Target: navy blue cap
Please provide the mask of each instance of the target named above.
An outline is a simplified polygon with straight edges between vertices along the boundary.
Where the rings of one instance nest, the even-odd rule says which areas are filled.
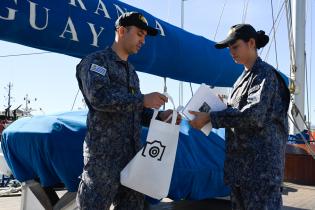
[[[135,26],[141,29],[146,30],[148,35],[152,36],[156,36],[158,34],[158,30],[154,28],[149,26],[147,21],[146,19],[141,13],[137,12],[127,12],[125,13],[124,13],[117,19],[115,23],[115,27],[117,28],[121,26],[127,27],[128,26]]]
[[[268,43],[269,39],[269,38],[265,33],[264,31],[258,31],[258,32],[249,24],[238,24],[231,27],[228,33],[228,37],[224,40],[220,42],[217,42],[215,46],[217,49],[221,49],[225,48],[234,43],[239,39],[247,41],[251,38],[254,38],[256,41],[256,46],[258,49],[264,46]]]

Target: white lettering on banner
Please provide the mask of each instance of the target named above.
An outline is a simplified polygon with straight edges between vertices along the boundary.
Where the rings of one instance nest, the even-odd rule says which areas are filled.
[[[103,0],[99,0],[99,1],[96,11],[94,13],[99,15],[98,11],[100,10],[104,12],[104,17],[111,19],[110,14],[109,16],[108,9],[107,11],[105,4],[101,1]]]
[[[1,16],[0,14],[0,19],[7,20],[14,20],[15,19],[15,15],[17,11],[18,10],[15,10],[11,8],[6,7],[7,10],[8,8],[8,13],[7,17]]]
[[[117,18],[124,13],[128,11],[127,10],[126,8],[125,11],[118,6],[119,5],[113,4],[115,6],[117,13]]]
[[[75,2],[76,1],[78,1],[79,5],[80,5],[81,9],[86,10],[87,10],[85,6],[81,0],[70,0],[70,3],[68,4],[75,6],[77,6]]]
[[[160,23],[156,20],[155,23],[156,21],[156,29],[160,31],[161,36],[165,36],[165,33],[163,28]]]
[[[73,23],[71,18],[69,16],[68,19],[67,24],[65,28],[65,29],[61,35],[58,37],[65,38],[64,35],[67,31],[67,33],[71,33],[72,34],[72,38],[71,40],[75,41],[79,41],[77,36],[77,32],[76,31]],[[69,28],[70,30],[67,29]]]
[[[94,2],[96,6],[92,16],[89,16],[89,19],[86,20],[86,24],[80,24],[79,27],[88,27],[91,32],[92,36],[92,40],[88,42],[90,46],[99,47],[99,41],[102,36],[106,36],[103,24],[98,22],[94,23],[93,18],[94,14],[103,16],[107,19],[104,21],[112,21],[128,10],[122,5],[116,4],[107,5],[105,0],[98,0],[98,5]],[[49,29],[55,30],[56,28],[53,29],[49,27],[50,22],[52,17],[49,17],[53,14],[56,15],[56,12],[53,12],[53,9],[49,9],[34,0],[27,0],[29,3],[29,23],[31,28],[36,30],[43,31]],[[65,10],[66,14],[59,14],[65,16],[67,21],[62,32],[62,25],[60,31],[57,31],[59,37],[64,39],[68,39],[72,41],[79,42],[78,34],[83,30],[74,24],[76,20],[77,16],[75,17],[67,16],[67,11],[70,13],[72,8],[70,8],[72,6],[77,7],[81,10],[87,10],[84,4],[84,0],[66,0],[68,1],[67,5],[69,8]],[[0,21],[6,20],[9,21],[15,21],[19,18],[27,18],[27,14],[21,13],[20,15],[19,9],[11,6],[7,7],[3,6],[0,16]],[[159,32],[160,36],[166,36],[165,31],[161,24],[158,20],[152,20],[155,21],[155,27]],[[18,6],[18,0],[7,0],[13,2]],[[117,17],[114,17],[115,10],[116,10]],[[82,15],[88,15],[82,12]],[[59,22],[58,24],[65,24]],[[108,12],[114,12],[112,14]],[[47,0],[52,1],[54,0]]]
[[[15,19],[15,15],[17,11],[18,10],[15,10],[11,8],[6,7],[7,10],[8,8],[8,13],[7,17],[1,16],[0,14],[0,19],[7,20],[13,20]],[[14,0],[14,1],[17,6],[17,0]]]
[[[29,1],[30,5],[30,15],[29,20],[31,27],[37,30],[45,30],[43,29],[47,28],[48,22],[48,16],[49,18],[48,14],[49,10],[50,9],[43,7],[45,9],[46,13],[46,22],[44,26],[40,28],[41,27],[36,26],[36,6],[37,4],[33,2]]]
[[[87,22],[90,28],[93,35],[93,43],[91,45],[96,47],[100,47],[98,45],[98,38],[100,34],[101,34],[104,29],[103,27],[100,27],[101,29],[97,35],[97,33],[95,29],[94,24]]]

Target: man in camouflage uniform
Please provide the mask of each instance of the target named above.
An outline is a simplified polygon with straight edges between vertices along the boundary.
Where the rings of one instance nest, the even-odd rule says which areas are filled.
[[[77,72],[76,74],[80,89],[83,95],[89,109],[87,120],[87,127],[88,131],[84,143],[84,167],[78,190],[77,199],[77,204],[80,209],[89,210],[108,210],[113,203],[116,210],[142,210],[144,202],[144,196],[139,193],[120,185],[120,172],[140,149],[140,140],[141,124],[148,125],[153,113],[150,108],[158,108],[166,102],[167,98],[163,95],[156,92],[144,95],[140,92],[139,85],[139,80],[134,68],[127,60],[129,55],[137,53],[140,48],[144,44],[146,35],[157,35],[157,30],[148,26],[148,23],[140,13],[132,12],[122,14],[116,21],[116,31],[115,40],[112,46],[104,50],[93,53],[85,57],[77,67]],[[168,111],[158,114],[162,121],[171,113],[169,109]]]
[[[260,59],[257,54],[257,49],[266,45],[269,39],[262,31],[257,32],[253,27],[247,24],[240,24],[232,27],[227,39],[216,44],[216,48],[222,48],[229,47],[231,55],[236,62],[244,65],[245,69],[234,85],[228,103],[228,108],[222,111],[209,113],[211,115],[204,113],[196,113],[196,120],[191,122],[192,126],[196,128],[200,128],[206,123],[211,122],[214,128],[226,127],[226,157],[224,170],[225,174],[225,183],[231,187],[231,192],[232,208],[240,210],[280,210],[282,206],[281,187],[283,179],[284,168],[285,148],[288,136],[288,131],[287,112],[289,104],[289,92],[283,79],[279,73],[270,65]]]

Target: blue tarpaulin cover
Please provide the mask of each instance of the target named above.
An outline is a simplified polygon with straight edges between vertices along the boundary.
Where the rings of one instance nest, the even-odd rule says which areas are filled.
[[[308,131],[309,130],[304,130],[301,132],[293,135],[289,135],[288,140],[288,144],[305,144],[305,141],[304,140],[308,141],[312,141],[313,139],[309,138],[311,137]]]
[[[40,181],[43,186],[53,186],[58,183],[63,182],[69,191],[76,191],[79,183],[79,175],[81,174],[83,166],[83,158],[82,147],[86,129],[86,111],[77,111],[53,115],[29,117],[22,118],[12,123],[3,133],[1,144],[5,158],[15,177],[21,182],[39,177]],[[218,135],[213,132],[207,137],[200,132],[190,127],[187,122],[182,120],[179,141],[169,195],[169,198],[176,200],[184,198],[196,200],[220,196],[227,196],[229,193],[229,188],[223,184],[223,166],[225,154],[225,141]],[[142,133],[142,142],[146,142],[147,128],[143,128]]]

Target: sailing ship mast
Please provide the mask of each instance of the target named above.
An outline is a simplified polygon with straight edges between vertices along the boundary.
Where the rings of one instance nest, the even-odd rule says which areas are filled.
[[[293,88],[294,94],[292,98],[293,103],[295,104],[301,114],[300,116],[298,113],[292,115],[296,125],[295,127],[291,121],[290,128],[290,134],[295,134],[305,129],[305,114],[304,110],[305,98],[305,56],[306,58],[305,49],[305,28],[306,22],[305,18],[306,10],[306,0],[291,0],[292,22],[292,28],[293,48],[289,49],[292,51],[291,56],[291,80]],[[294,105],[293,110],[294,112]]]
[[[8,87],[4,87],[8,90],[8,94],[7,98],[8,104],[6,109],[5,110],[5,116],[8,118],[10,118],[10,109],[12,105],[11,104],[11,98],[12,100],[11,92],[13,85],[10,81],[8,85],[6,86]]]

